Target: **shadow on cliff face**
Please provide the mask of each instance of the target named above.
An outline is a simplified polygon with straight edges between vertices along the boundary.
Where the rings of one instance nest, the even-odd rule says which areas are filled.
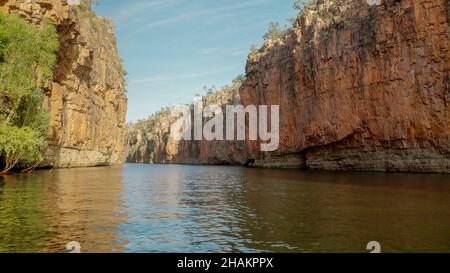
[[[0,170],[3,170],[4,169],[6,165],[5,164],[5,158],[4,158],[0,156]],[[0,176],[1,178],[1,174]]]

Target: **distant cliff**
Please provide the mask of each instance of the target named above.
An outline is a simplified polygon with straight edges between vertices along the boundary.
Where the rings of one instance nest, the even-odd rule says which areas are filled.
[[[230,163],[261,167],[284,167],[335,170],[427,172],[450,173],[450,61],[449,57],[450,13],[449,0],[383,0],[381,5],[369,5],[366,0],[355,1],[339,0],[319,0],[306,8],[294,25],[283,38],[267,40],[263,47],[249,55],[246,70],[246,78],[239,90],[240,102],[245,105],[280,105],[280,148],[274,153],[260,153],[260,142],[250,141],[243,143],[209,142],[176,142],[168,136],[170,122],[163,116],[151,116],[152,126],[136,131],[132,125],[128,130],[127,144],[129,162],[196,163],[205,164]]]
[[[45,105],[50,109],[50,127],[48,139],[49,147],[46,153],[46,160],[41,166],[64,167],[79,167],[108,165],[125,162],[123,141],[125,129],[127,102],[124,77],[125,73],[117,48],[115,38],[111,24],[108,20],[96,16],[90,9],[90,5],[84,0],[80,6],[69,6],[65,0],[0,0],[0,7],[2,11],[21,15],[30,22],[37,25],[41,24],[44,18],[48,18],[56,24],[60,36],[61,48],[58,54],[58,62],[54,75],[53,81],[47,85]]]
[[[178,118],[171,115],[171,108],[163,110],[147,119],[128,126],[127,130],[125,143],[127,158],[127,162],[138,163],[191,164],[223,164],[240,165],[245,163],[244,143],[236,141],[175,141],[171,135],[170,127]],[[213,92],[203,98],[203,105],[216,105],[223,106],[237,104],[240,102],[239,95],[239,88],[242,82],[237,79],[233,84],[217,92]]]

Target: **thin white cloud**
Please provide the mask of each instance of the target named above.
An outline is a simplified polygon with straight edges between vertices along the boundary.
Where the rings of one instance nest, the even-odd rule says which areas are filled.
[[[195,73],[185,74],[158,76],[151,76],[146,78],[138,79],[133,80],[133,79],[130,80],[130,84],[140,84],[158,82],[170,81],[174,81],[188,79],[199,78],[212,75],[231,70],[235,70],[238,66],[230,66],[228,67],[224,67],[219,69],[208,71]]]
[[[216,16],[220,15],[225,12],[233,11],[260,5],[266,4],[271,2],[275,0],[252,0],[249,1],[238,3],[226,6],[219,8],[206,9],[182,14],[178,15],[172,17],[154,21],[147,24],[140,29],[142,31],[168,24],[176,23],[187,20],[193,19],[198,17],[210,15],[209,16],[215,15]]]
[[[212,74],[214,73],[208,72],[204,72],[200,73],[196,73],[180,75],[168,76],[154,76],[146,78],[134,80],[130,80],[130,83],[134,84],[149,83],[154,82],[169,81],[187,79],[198,78],[203,76],[207,76]]]
[[[159,9],[168,7],[173,6],[177,4],[181,4],[182,0],[146,0],[144,1],[139,1],[132,4],[127,4],[121,10],[116,17],[116,21],[122,22],[130,19],[142,13],[148,13],[151,11],[155,11]]]

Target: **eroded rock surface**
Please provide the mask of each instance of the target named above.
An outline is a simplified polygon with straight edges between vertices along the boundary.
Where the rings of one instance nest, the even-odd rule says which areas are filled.
[[[381,5],[369,6],[366,0],[355,1],[341,0],[319,0],[317,4],[309,6],[284,38],[267,41],[260,50],[249,55],[246,71],[246,80],[239,91],[241,103],[245,105],[280,105],[280,148],[274,153],[260,153],[260,142],[248,141],[235,150],[233,143],[211,143],[199,153],[198,145],[203,146],[201,141],[168,146],[184,147],[177,150],[165,149],[168,138],[159,136],[152,145],[147,146],[147,154],[157,154],[158,162],[173,162],[167,158],[180,158],[175,162],[188,163],[216,164],[216,153],[220,153],[228,163],[240,162],[254,167],[286,167],[337,170],[399,171],[450,173],[450,78],[449,39],[450,3],[445,0],[383,0]],[[162,120],[153,132],[168,132],[166,125]],[[133,161],[140,156],[132,152],[128,160]],[[239,160],[228,160],[238,154]],[[139,159],[148,163],[147,156]]]
[[[379,6],[364,5],[364,1],[321,1],[321,5],[309,10],[298,20],[297,25],[285,39],[266,44],[260,52],[250,56],[247,66],[247,81],[240,91],[243,104],[281,104],[281,144],[276,156],[299,153],[305,160],[304,165],[314,169],[431,172],[450,172],[450,141],[449,36],[449,1],[404,0],[400,1],[385,1]],[[270,162],[275,154],[260,154],[258,143],[248,143],[248,157],[262,164],[266,161]]]
[[[108,20],[96,16],[86,5],[78,6],[69,6],[65,0],[9,0],[0,2],[3,11],[21,15],[32,23],[39,25],[47,17],[56,24],[60,35],[61,47],[58,54],[58,63],[54,73],[54,81],[50,83],[46,92],[47,97],[45,103],[50,112],[49,148],[46,154],[46,161],[41,166],[64,167],[84,167],[116,164],[125,162],[123,141],[125,129],[127,105],[123,66],[117,50],[116,41],[111,24]]]

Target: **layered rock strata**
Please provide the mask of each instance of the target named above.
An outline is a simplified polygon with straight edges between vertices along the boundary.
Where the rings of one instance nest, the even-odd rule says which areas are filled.
[[[167,146],[183,148],[174,151],[170,149],[152,149],[165,146],[171,139],[166,137],[150,138],[155,140],[154,145],[147,146],[149,154],[156,154],[157,162],[172,162],[171,158],[178,158],[174,162],[207,164],[226,163],[237,163],[257,167],[286,167],[333,170],[416,172],[450,173],[450,78],[449,39],[450,3],[445,0],[383,0],[380,5],[369,5],[366,0],[319,0],[308,6],[285,36],[267,41],[261,49],[249,55],[246,70],[246,80],[239,90],[240,102],[244,105],[280,105],[280,145],[278,151],[262,154],[259,141],[247,141],[238,145],[239,149],[234,149],[235,143],[209,143],[210,147],[202,149],[205,145],[200,142],[177,143]],[[156,120],[160,127],[152,129],[152,134],[169,130],[163,120]],[[128,161],[135,161],[136,155],[132,151]],[[153,161],[141,157],[144,162]]]
[[[0,4],[3,11],[20,15],[33,24],[40,25],[46,18],[52,21],[57,27],[60,37],[61,47],[58,53],[58,62],[54,72],[53,82],[49,83],[46,93],[45,105],[50,111],[50,126],[48,138],[49,147],[46,153],[46,160],[41,166],[46,167],[84,167],[117,164],[125,161],[123,140],[125,129],[127,105],[124,76],[125,72],[117,48],[112,25],[109,20],[98,17],[90,10],[90,6],[86,1],[82,1],[80,5],[70,5],[64,0],[2,0]]]

